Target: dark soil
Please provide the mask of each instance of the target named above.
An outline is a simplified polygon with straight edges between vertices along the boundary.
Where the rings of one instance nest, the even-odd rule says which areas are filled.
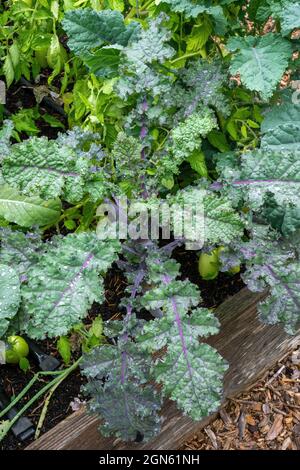
[[[36,99],[32,88],[20,82],[12,85],[7,92],[5,108],[5,116],[9,119],[10,115],[16,113],[22,109],[33,108],[37,106]],[[40,117],[34,122],[40,131],[39,135],[43,135],[51,139],[56,139],[59,132],[63,132],[63,128],[52,127]],[[49,114],[56,118],[67,128],[67,119],[60,114],[47,103],[43,100],[38,106],[40,115]],[[39,85],[43,85],[47,86],[47,69],[42,76],[41,74]],[[29,137],[24,133],[20,135],[23,140]]]

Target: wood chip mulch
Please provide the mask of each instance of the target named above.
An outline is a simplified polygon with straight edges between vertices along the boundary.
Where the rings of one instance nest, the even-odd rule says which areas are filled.
[[[240,395],[236,398],[229,400],[221,410],[217,418],[208,426],[183,445],[182,450],[296,450],[300,450],[300,347],[277,364],[275,368],[266,375],[264,379],[257,383],[251,390]]]

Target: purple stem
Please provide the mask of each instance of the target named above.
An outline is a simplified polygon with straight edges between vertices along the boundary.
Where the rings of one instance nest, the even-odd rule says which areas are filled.
[[[140,271],[137,275],[131,292],[130,299],[131,301],[136,297],[139,286],[141,283],[145,275],[144,271]],[[121,356],[121,381],[122,385],[125,383],[127,366],[127,355],[128,355],[126,351],[122,351]],[[125,326],[128,322],[133,310],[132,303],[131,303],[126,306],[127,314],[124,320],[124,321]],[[128,333],[126,331],[122,337],[122,341],[127,341],[129,337]]]
[[[283,180],[277,179],[267,179],[253,180],[249,179],[247,180],[237,180],[232,182],[232,184],[233,186],[244,185],[259,184],[264,183],[271,183],[269,184],[276,183],[300,183],[300,181]]]
[[[183,353],[187,364],[189,375],[192,382],[193,379],[193,375],[191,366],[188,357],[188,352],[183,331],[180,317],[177,306],[175,297],[173,296],[172,295],[171,300],[172,305],[175,315],[175,321],[178,328],[178,330],[181,342]],[[171,279],[168,275],[164,275],[163,280],[166,285],[170,284],[171,280]]]

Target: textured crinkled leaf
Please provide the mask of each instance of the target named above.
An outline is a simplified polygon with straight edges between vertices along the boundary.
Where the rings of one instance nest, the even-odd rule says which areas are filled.
[[[120,77],[116,85],[116,91],[122,99],[126,98],[131,94],[151,92],[152,96],[161,95],[168,90],[171,81],[171,77],[160,73],[151,66],[154,64],[162,64],[167,60],[172,58],[176,51],[167,43],[171,38],[171,32],[161,25],[166,16],[162,15],[149,22],[149,27],[141,31],[138,40],[131,43],[123,49],[122,54],[123,58],[120,65],[119,72]]]
[[[36,196],[34,197],[28,197],[20,194],[17,190],[6,185],[0,185],[0,216],[10,222],[13,222],[21,226],[27,227],[49,225],[56,223],[58,221],[61,211],[61,203],[59,199],[46,201]]]
[[[104,44],[117,44],[126,46],[130,40],[134,40],[138,35],[140,28],[139,24],[132,21],[129,25],[125,25],[123,16],[120,12],[110,10],[96,11],[89,8],[67,11],[62,23],[65,30],[69,37],[68,44],[70,48],[77,54],[81,54]]]
[[[89,167],[89,163],[88,159],[78,157],[69,147],[59,145],[58,141],[50,140],[44,137],[40,138],[35,137],[20,143],[12,146],[8,155],[4,157],[2,171],[5,181],[10,185],[16,187],[25,195],[38,195],[45,199],[51,199],[61,195],[64,199],[70,202],[77,202],[84,196],[84,178],[87,178]]]
[[[96,348],[83,358],[82,371],[89,381],[84,390],[92,397],[89,407],[91,411],[99,414],[105,421],[101,429],[106,435],[115,434],[125,440],[135,440],[138,434],[142,436],[147,440],[159,431],[160,420],[158,414],[161,404],[159,397],[152,386],[145,385],[149,378],[151,357],[137,348],[131,341],[116,346],[106,345]]]
[[[247,264],[247,270],[243,277],[246,283],[251,290],[256,290],[260,291],[267,287],[269,288],[270,294],[267,299],[259,304],[258,310],[263,321],[267,323],[274,324],[280,322],[284,323],[287,332],[293,334],[299,325],[300,319],[300,292],[299,288],[300,268],[300,263],[296,255],[285,247],[275,243],[266,245],[265,250],[260,253],[258,247],[252,262]]]
[[[234,37],[229,40],[228,47],[234,54],[231,62],[230,71],[233,74],[240,74],[242,82],[249,89],[259,92],[264,100],[271,97],[288,65],[292,52],[292,47],[289,42],[276,33],[269,33],[264,36],[247,36],[243,38]]]
[[[28,271],[28,282],[22,289],[23,305],[22,318],[22,327],[32,338],[39,338],[59,336],[67,334],[76,323],[86,316],[88,310],[94,301],[102,302],[104,297],[102,279],[98,274],[104,274],[116,258],[121,244],[116,240],[103,241],[98,239],[94,233],[80,233],[78,234],[70,234],[63,238],[57,237],[49,244],[46,252],[40,258],[39,262]]]
[[[204,218],[203,221],[203,234],[202,238],[204,242],[216,244],[220,242],[227,243],[243,234],[244,227],[244,223],[239,214],[233,208],[229,198],[224,196],[218,196],[217,194],[203,190],[201,187],[190,187],[177,193],[175,197],[171,197],[172,202],[179,204],[184,203],[186,207],[198,207],[198,210],[202,212]],[[189,238],[188,233],[185,233],[185,238]],[[192,231],[190,239],[194,240]]]
[[[3,126],[0,132],[0,163],[5,155],[9,152],[10,142],[14,126],[12,121],[6,120],[3,122]]]
[[[136,339],[141,348],[151,353],[164,348],[165,354],[159,357],[153,365],[152,372],[155,379],[162,384],[164,394],[176,401],[180,408],[187,414],[195,419],[199,419],[217,408],[220,402],[220,395],[222,388],[222,378],[227,365],[212,347],[199,344],[199,336],[205,337],[218,332],[219,323],[209,310],[198,308],[188,315],[189,310],[200,303],[200,296],[197,288],[189,281],[175,281],[178,274],[177,263],[159,252],[154,250],[147,261],[149,269],[149,282],[154,285],[150,290],[146,291],[141,299],[141,305],[149,310],[161,308],[162,314],[159,318],[145,324],[143,329]]]
[[[0,339],[4,335],[7,330],[10,321],[16,314],[19,308],[21,296],[20,295],[20,284],[19,277],[17,273],[13,268],[9,266],[4,264],[0,264]]]
[[[213,412],[220,406],[223,386],[223,376],[228,366],[215,349],[206,344],[193,345],[184,351],[179,341],[177,344],[173,342],[168,348],[168,351],[163,361],[156,363],[154,370],[155,379],[162,384],[164,394],[172,399],[176,401],[177,405],[188,415],[195,420],[199,420]]]
[[[180,339],[180,334],[178,326],[174,321],[174,310],[168,312],[165,316],[146,323],[141,334],[137,338],[137,340],[143,349],[150,351],[158,351],[171,342],[177,343]],[[181,330],[185,337],[189,339],[189,345],[193,344],[198,345],[199,343],[199,337],[207,337],[214,334],[217,334],[219,330],[219,322],[209,309],[199,308],[186,318],[182,317]]]
[[[137,439],[147,441],[160,432],[160,420],[158,414],[161,407],[161,402],[159,396],[153,390],[151,386],[138,387],[138,384],[128,382],[124,385],[120,384],[116,385],[103,387],[102,381],[90,381],[85,387],[86,393],[93,398],[88,405],[90,412],[100,415],[104,422],[100,427],[100,432],[105,436],[114,435],[126,441],[134,441]]]
[[[30,233],[24,234],[23,232],[15,231],[8,229],[0,229],[0,238],[1,242],[0,257],[0,262],[9,265],[14,265],[22,281],[27,279],[26,277],[26,273],[30,266],[38,261],[41,255],[45,249],[46,245],[42,243],[41,235],[38,233]]]
[[[262,133],[264,134],[261,141],[261,148],[265,150],[288,151],[300,151],[300,106],[292,103],[285,103],[279,106],[274,106],[266,115],[261,127]]]
[[[187,311],[190,307],[198,305],[200,298],[198,287],[188,281],[176,281],[174,280],[166,285],[162,283],[157,287],[146,292],[141,299],[142,306],[150,310],[161,309],[165,312],[172,311],[174,298],[176,300],[178,309],[181,311]]]
[[[261,207],[267,194],[273,194],[274,198],[278,205],[291,203],[299,207],[300,203],[300,152],[287,153],[255,151],[253,152],[244,154],[242,158],[240,175],[231,182],[233,187],[243,191],[246,198],[254,209]]]

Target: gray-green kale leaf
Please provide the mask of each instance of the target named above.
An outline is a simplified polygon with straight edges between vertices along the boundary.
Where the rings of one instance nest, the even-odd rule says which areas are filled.
[[[91,412],[98,414],[105,420],[100,429],[104,436],[114,434],[126,441],[134,441],[139,434],[146,441],[159,432],[160,424],[160,419],[158,415],[162,401],[152,385],[146,385],[149,378],[151,358],[148,354],[139,350],[131,341],[124,343],[120,343],[116,346],[106,345],[96,348],[89,354],[83,357],[82,372],[88,379],[88,383],[84,389],[92,398],[88,405]]]
[[[264,36],[247,36],[243,38],[232,37],[227,44],[229,49],[234,54],[231,61],[230,72],[233,74],[240,74],[242,83],[250,90],[256,91],[260,93],[262,98],[266,100],[272,96],[286,69],[292,53],[292,47],[288,40],[282,38],[280,34],[274,33],[269,33]]]
[[[120,244],[118,240],[110,240],[104,241],[97,238],[96,233],[86,233],[70,234],[63,238],[57,237],[51,240],[46,251],[35,265],[30,268],[27,273],[27,283],[22,286],[23,309],[20,317],[23,330],[32,338],[41,338],[59,336],[67,334],[77,322],[83,319],[94,301],[102,302],[104,298],[103,283],[102,276],[116,259]]]
[[[300,269],[300,265],[297,253],[287,245],[282,243],[257,241],[253,240],[251,244],[253,253],[246,264],[247,268],[243,278],[245,282],[252,291],[262,291],[268,287],[269,292],[269,296],[257,306],[261,319],[265,322],[270,324],[283,323],[286,331],[291,334],[295,333],[300,324],[300,292],[299,287]]]
[[[13,231],[9,229],[0,229],[0,238],[1,242],[0,257],[0,262],[14,267],[17,270],[22,282],[23,278],[26,280],[26,273],[30,266],[36,263],[43,252],[47,244],[43,244],[40,233],[29,233],[25,234],[19,231]]]
[[[177,296],[170,296],[171,304],[165,316],[160,319],[156,319],[146,324],[142,333],[137,339],[141,346],[151,353],[167,346],[167,352],[163,357],[157,360],[153,366],[153,373],[155,380],[163,385],[163,391],[165,395],[176,401],[180,408],[193,419],[198,420],[215,410],[219,406],[222,387],[223,375],[227,367],[223,359],[214,349],[207,345],[199,343],[199,337],[205,337],[218,332],[219,323],[209,310],[200,308],[193,311],[190,316],[182,315],[182,309]]]
[[[13,268],[9,266],[4,264],[0,264],[0,338],[2,338],[6,332],[9,326],[10,321],[14,318],[19,308],[21,298],[20,291],[20,284],[19,277],[17,273]]]
[[[96,11],[89,8],[84,9],[79,9],[66,12],[65,16],[62,23],[65,30],[69,37],[68,44],[71,50],[76,54],[80,55],[95,48],[106,44],[126,46],[130,41],[135,39],[140,30],[139,24],[132,21],[129,25],[125,25],[123,15],[117,11],[108,10]]]
[[[89,160],[83,157],[78,157],[72,149],[66,146],[61,146],[56,140],[49,140],[45,137],[39,138],[34,137],[21,143],[11,146],[9,154],[4,157],[2,165],[2,173],[5,181],[11,186],[15,187],[27,196],[37,195],[45,199],[50,199],[62,196],[66,201],[74,203],[79,201],[84,196],[84,184],[89,174]]]
[[[257,150],[243,155],[241,161],[241,169],[236,172],[232,172],[231,179],[231,186],[239,191],[243,193],[244,198],[253,209],[257,210],[262,206],[268,194],[272,194],[279,207],[286,204],[291,204],[296,206],[300,205],[299,191],[300,187],[300,152],[295,152],[285,153]],[[231,170],[224,172],[224,177],[230,182],[230,174]]]
[[[265,150],[282,151],[287,152],[296,151],[300,151],[300,139],[299,135],[300,131],[300,106],[292,103],[287,102],[279,106],[275,106],[266,114],[263,122],[261,128],[263,135],[261,142],[261,148]]]

